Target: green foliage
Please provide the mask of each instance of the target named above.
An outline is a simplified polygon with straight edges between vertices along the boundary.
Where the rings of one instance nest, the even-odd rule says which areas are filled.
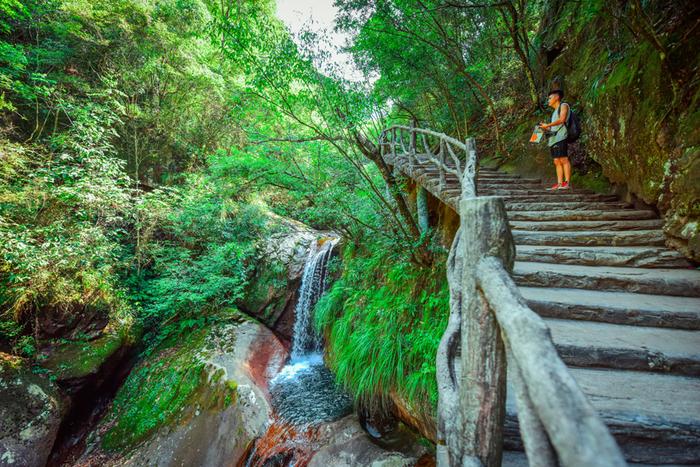
[[[206,35],[212,20],[211,8],[216,6],[202,0],[126,0],[122,1],[100,0],[88,2],[84,0],[16,1],[4,0],[0,10],[10,19],[0,22],[0,117],[4,117],[24,139],[39,140],[47,135],[55,136],[73,124],[72,116],[66,110],[66,101],[93,100],[95,93],[110,91],[118,105],[119,121],[105,123],[104,127],[115,133],[114,146],[117,155],[127,162],[127,171],[133,178],[152,183],[159,183],[177,176],[177,172],[201,163],[210,151],[241,141],[240,128],[231,117],[239,91],[239,72],[220,59],[216,44],[209,41]]]
[[[137,266],[131,278],[134,299],[141,303],[142,316],[150,330],[160,334],[161,338],[169,333],[180,333],[206,324],[207,312],[234,306],[242,297],[253,269],[259,239],[267,232],[267,212],[259,206],[232,201],[227,185],[217,183],[211,176],[193,175],[182,188],[159,189],[145,195],[137,205],[137,245],[134,253]]]
[[[348,248],[345,252],[342,275],[319,302],[315,311],[316,326],[328,337],[328,360],[338,379],[354,396],[368,406],[374,406],[387,400],[391,391],[396,391],[417,407],[433,412],[437,405],[437,390],[435,357],[440,339],[447,322],[449,307],[449,295],[443,261],[437,260],[434,268],[420,268],[411,263],[405,253],[393,252],[380,243],[373,243],[358,249]]]
[[[129,181],[123,170],[123,163],[114,157],[108,124],[116,118],[107,105],[95,102],[69,108],[74,122],[70,130],[52,139],[50,149],[39,146],[21,146],[0,140],[5,156],[0,163],[0,319],[33,327],[42,309],[60,309],[69,316],[87,307],[100,310],[114,317],[130,314],[130,306],[124,299],[118,276],[123,253],[120,243],[129,219],[130,194]],[[2,333],[7,340],[16,341],[20,336]],[[35,328],[34,336],[43,330]],[[20,346],[29,349],[26,341]]]
[[[203,325],[208,311],[233,305],[241,296],[251,270],[255,243],[266,227],[263,206],[243,203],[230,179],[205,172],[186,174],[193,166],[205,167],[205,156],[219,147],[229,147],[242,139],[239,123],[231,119],[235,107],[249,109],[240,94],[239,72],[217,52],[218,44],[206,37],[217,5],[200,0],[107,1],[61,0],[3,0],[0,7],[0,134],[28,142],[20,145],[0,139],[0,343],[18,353],[35,354],[45,317],[74,321],[84,309],[119,320],[137,311],[150,332],[164,336]],[[180,188],[160,188],[144,194],[143,187],[166,180],[179,182]],[[75,346],[86,344],[78,339]]]

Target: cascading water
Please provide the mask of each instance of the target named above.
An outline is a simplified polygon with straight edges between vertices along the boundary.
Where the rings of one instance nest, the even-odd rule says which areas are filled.
[[[306,263],[299,292],[299,297],[295,311],[295,321],[293,332],[292,360],[301,358],[307,355],[322,352],[321,340],[314,328],[312,312],[315,305],[327,287],[328,263],[334,247],[338,241],[337,237],[324,242],[319,248],[314,241]]]
[[[350,397],[336,387],[334,376],[324,365],[323,358],[322,340],[313,327],[313,308],[328,286],[328,265],[334,246],[338,243],[338,238],[332,238],[321,243],[315,240],[310,250],[306,262],[299,291],[299,297],[295,311],[295,322],[291,358],[289,362],[271,382],[270,389],[274,407],[279,417],[293,424],[300,425],[332,420],[351,412],[352,405]]]

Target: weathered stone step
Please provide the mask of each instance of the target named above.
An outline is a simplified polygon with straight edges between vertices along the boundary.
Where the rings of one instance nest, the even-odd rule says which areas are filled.
[[[502,198],[504,202],[525,203],[545,203],[554,201],[559,202],[583,202],[587,203],[598,202],[614,202],[620,199],[613,195],[604,195],[591,193],[587,194],[581,193],[571,193],[553,195],[543,192],[532,194],[525,194],[510,192],[485,192],[478,188],[477,189],[478,196],[496,196]],[[442,190],[449,191],[452,196],[460,193],[462,187],[456,182],[449,182],[443,185]],[[433,186],[437,187],[439,182],[435,181],[434,186],[431,180],[427,185]]]
[[[551,201],[564,202],[595,202],[618,201],[618,197],[614,195],[606,195],[591,193],[592,194],[570,193],[560,193],[554,196],[545,193],[539,194],[514,194],[510,193],[506,195],[498,195],[507,202],[547,202]]]
[[[510,221],[511,228],[519,230],[540,231],[567,231],[571,230],[578,231],[582,230],[587,231],[597,229],[611,231],[645,230],[656,229],[661,229],[664,222],[660,219],[647,219],[645,220],[598,220],[576,221]]]
[[[501,196],[524,195],[542,195],[547,196],[549,201],[554,202],[560,202],[559,195],[562,194],[585,194],[590,195],[595,194],[589,190],[565,190],[549,191],[541,187],[505,187],[501,185],[500,187],[486,186],[476,186],[480,196]]]
[[[693,297],[700,297],[700,271],[691,269],[653,269],[601,266],[602,267],[516,261],[513,273],[514,279],[519,286],[556,287],[609,291],[623,291],[639,293]]]
[[[508,210],[508,217],[510,221],[552,221],[591,220],[632,220],[653,219],[658,218],[657,214],[653,211],[649,210],[638,210],[628,209],[598,210],[561,209],[557,210],[533,210],[529,211],[523,210]]]
[[[687,268],[691,266],[684,257],[676,251],[662,247],[642,246],[626,246],[622,247],[604,246],[574,246],[532,245],[520,245],[516,247],[518,261],[528,261],[564,264],[575,264],[591,266],[620,266],[650,268]]]
[[[700,463],[700,378],[645,372],[582,368],[570,368],[571,373],[593,406],[597,410],[615,438],[627,459],[632,462],[655,464],[681,464]],[[505,447],[513,450],[522,449],[517,426],[516,406],[510,382],[506,406]]]
[[[546,211],[569,210],[590,210],[594,211],[617,210],[625,208],[628,204],[621,202],[516,202],[506,201],[505,205],[508,211]]]
[[[645,245],[661,246],[665,245],[665,237],[662,230],[640,230],[618,231],[540,231],[518,230],[513,229],[512,232],[516,245],[550,245],[591,246],[622,246]]]
[[[561,357],[567,365],[582,367],[596,367],[642,371],[649,371],[694,376],[700,375],[700,331],[636,326],[563,319],[546,319],[554,342]]]
[[[477,180],[476,185],[478,189],[485,191],[490,191],[494,190],[503,191],[514,191],[519,192],[528,190],[529,191],[535,191],[539,193],[547,193],[556,194],[561,191],[572,191],[570,190],[547,191],[541,183],[520,182],[520,180],[516,180],[511,183],[494,182],[483,180]]]
[[[523,183],[528,184],[533,183],[543,187],[541,179],[531,178],[525,178],[514,176],[487,176],[477,175],[477,183],[489,183],[512,184],[521,184]]]
[[[700,298],[618,292],[606,292],[594,290],[542,287],[523,287],[519,289],[528,306],[543,317],[583,320],[640,326],[647,326],[695,330],[700,330]]]

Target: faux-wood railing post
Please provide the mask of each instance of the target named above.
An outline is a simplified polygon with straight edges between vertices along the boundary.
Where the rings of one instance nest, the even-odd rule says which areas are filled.
[[[416,154],[416,133],[415,129],[416,125],[415,126],[415,121],[412,121],[410,127],[411,127],[410,138],[410,146],[409,150],[414,154]]]
[[[482,465],[488,467],[501,466],[506,389],[506,359],[504,346],[496,319],[482,293],[478,290],[474,266],[484,256],[497,256],[512,267],[515,251],[502,199],[491,197],[462,198],[460,202],[462,249],[464,265],[462,276],[461,340],[462,344],[461,361],[462,376],[459,388],[463,436],[462,447],[463,451],[458,465]]]
[[[465,456],[478,458],[484,466],[501,466],[503,427],[505,415],[506,379],[506,363],[505,350],[497,322],[485,299],[476,286],[475,269],[467,266],[463,273],[464,295],[465,299],[462,311],[462,358],[463,380],[460,390],[466,439],[464,444]],[[490,197],[461,199],[460,205],[461,227],[463,231],[465,265],[477,264],[483,256],[494,256],[502,258],[505,264],[513,264],[515,251],[502,199]]]
[[[445,172],[443,166],[445,164],[446,148],[446,142],[441,138],[439,141],[439,188],[441,192],[444,187],[446,182],[445,177]]]

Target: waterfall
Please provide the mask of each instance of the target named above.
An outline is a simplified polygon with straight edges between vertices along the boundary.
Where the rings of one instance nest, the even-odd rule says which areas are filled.
[[[336,384],[335,377],[324,364],[322,339],[315,330],[313,324],[313,308],[328,286],[328,264],[334,247],[338,242],[339,238],[331,238],[323,242],[313,241],[305,263],[295,314],[291,359],[270,382],[270,392],[275,413],[284,421],[297,425],[310,424],[339,419],[352,411],[352,398]]]
[[[327,280],[328,272],[328,263],[334,247],[338,241],[337,237],[325,241],[319,248],[317,240],[313,242],[306,261],[299,291],[299,298],[295,310],[295,321],[293,331],[292,360],[310,354],[322,352],[322,343],[320,337],[314,328],[312,311],[315,305],[328,286]]]

